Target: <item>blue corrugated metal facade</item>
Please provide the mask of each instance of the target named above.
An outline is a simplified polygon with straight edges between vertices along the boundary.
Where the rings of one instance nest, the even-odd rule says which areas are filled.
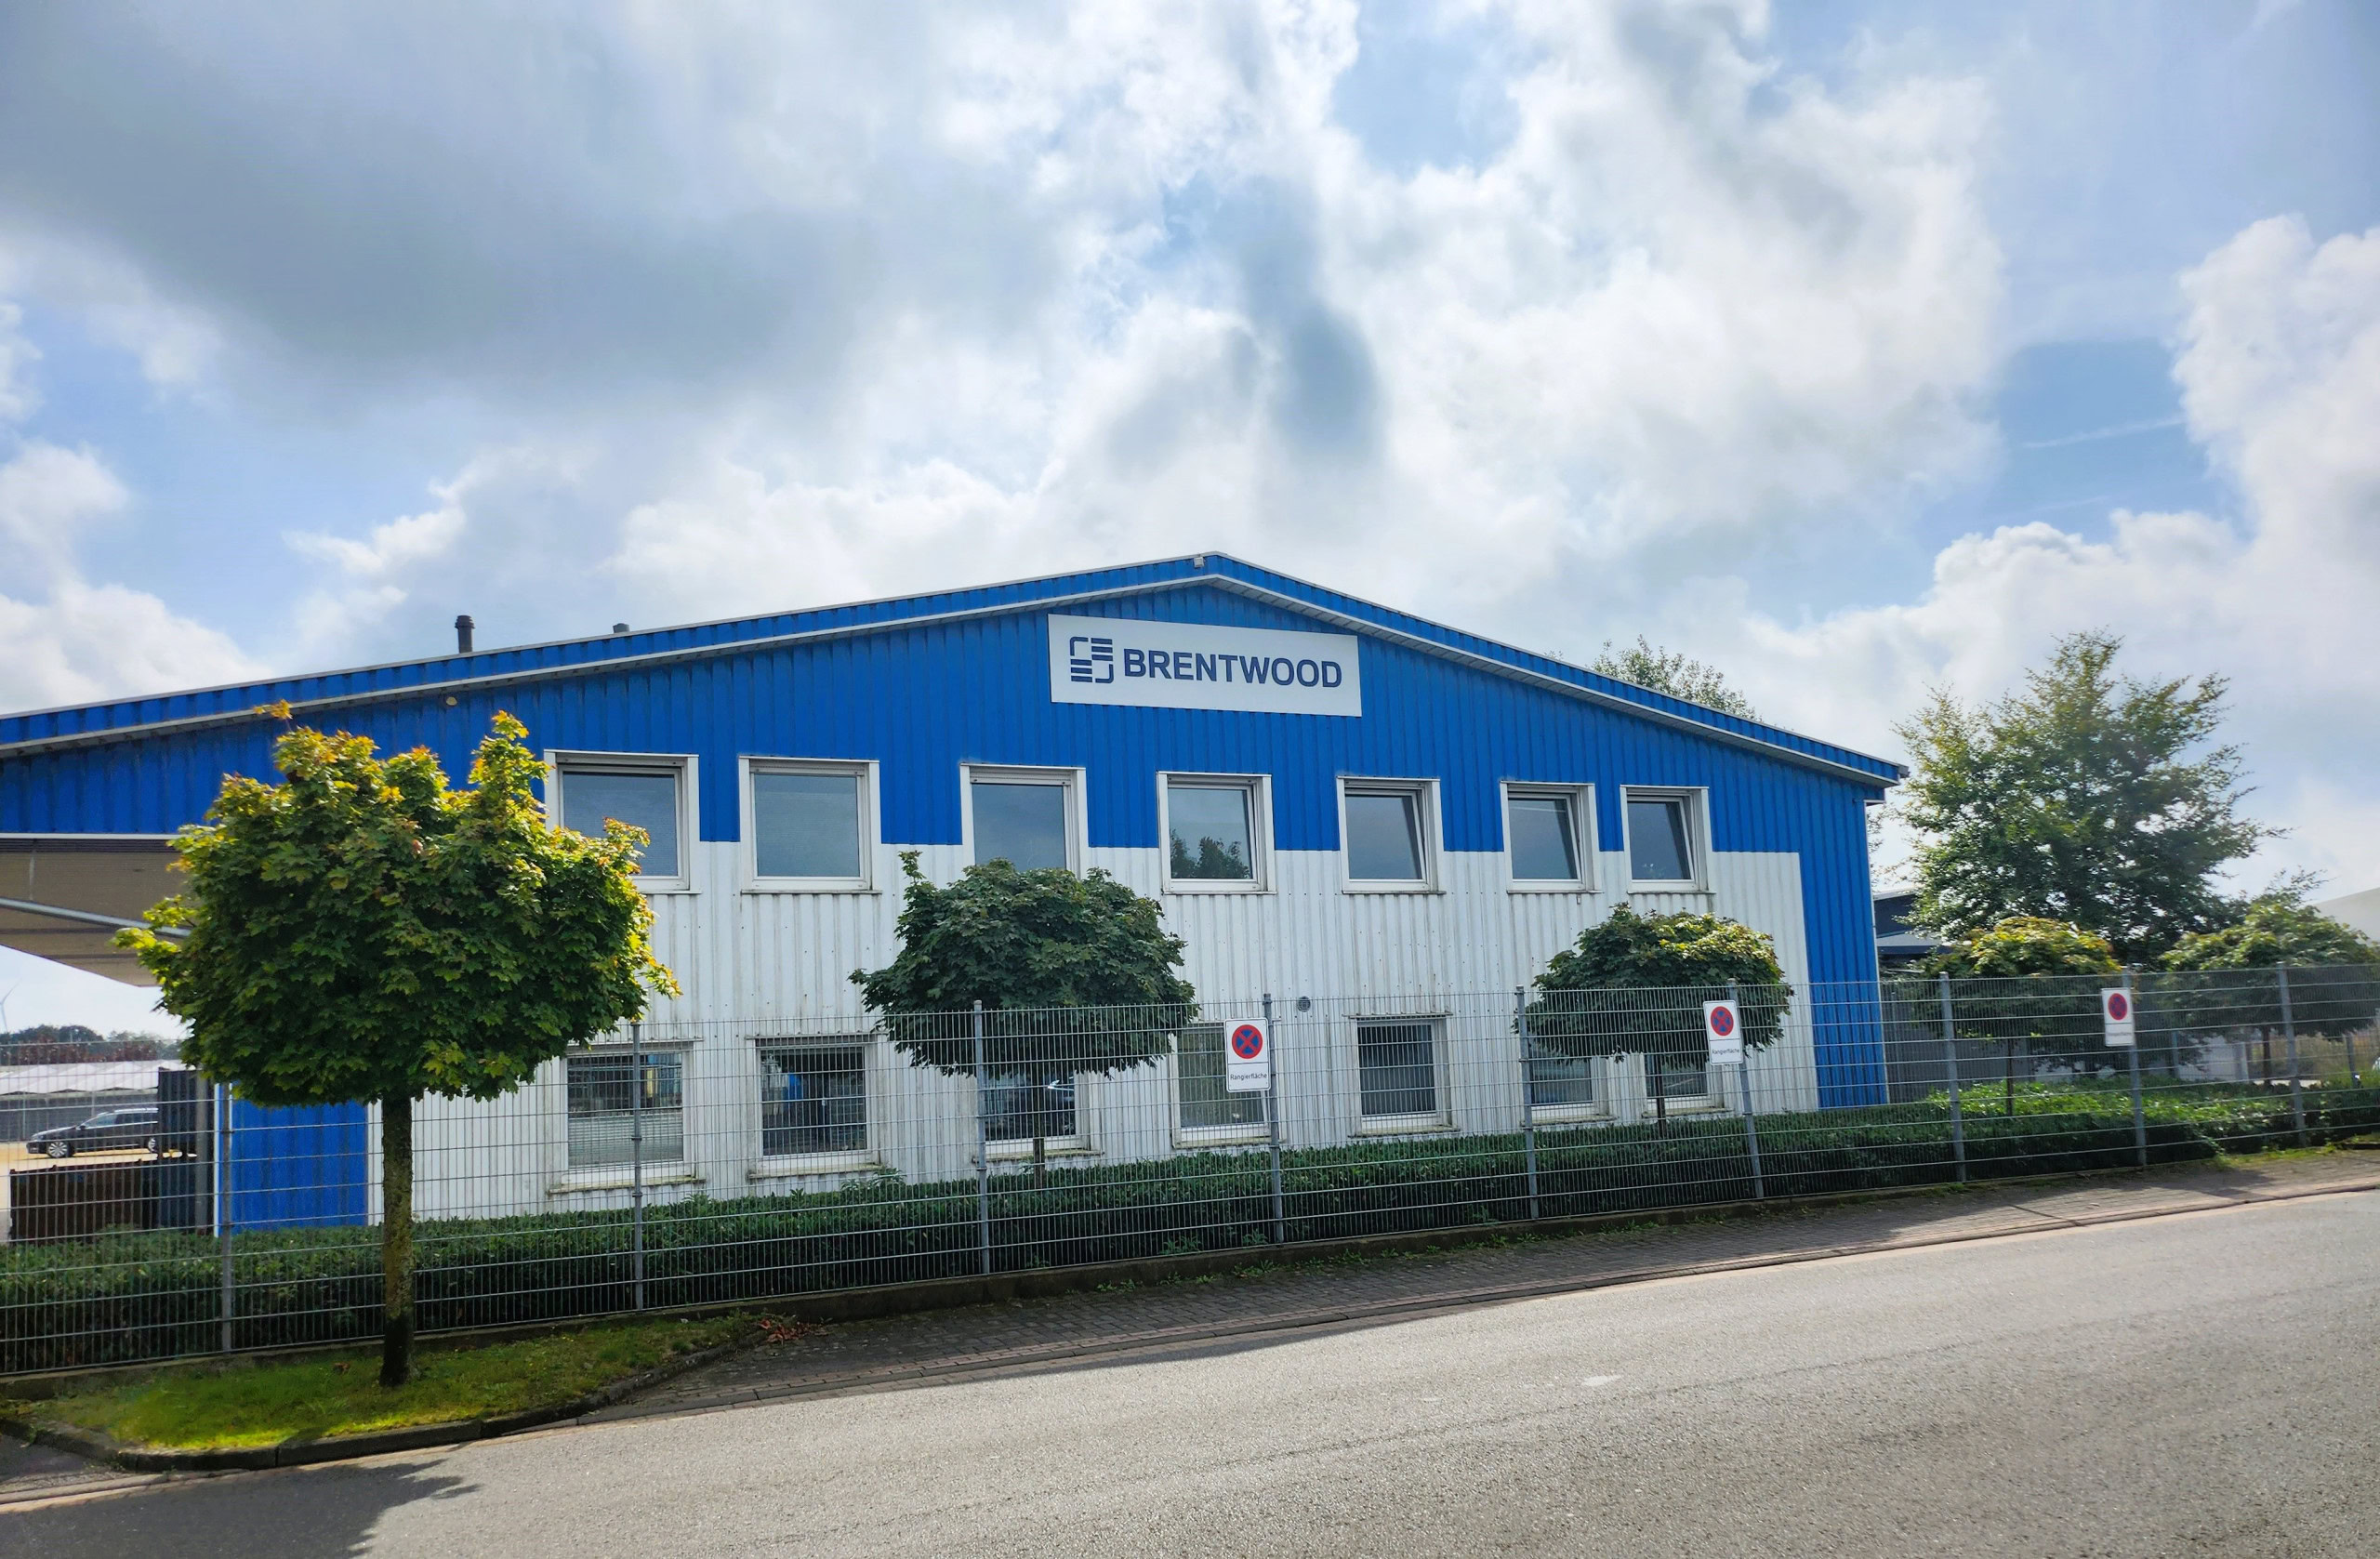
[[[427,745],[457,774],[498,708],[521,717],[538,748],[697,755],[696,836],[732,841],[739,832],[738,755],[878,760],[883,841],[933,846],[960,840],[962,762],[1081,767],[1091,847],[1157,848],[1157,770],[1269,774],[1275,846],[1283,851],[1337,850],[1339,775],[1435,778],[1448,852],[1502,850],[1501,782],[1594,783],[1602,838],[1620,839],[1621,785],[1707,786],[1711,848],[1798,855],[1809,980],[1872,982],[1875,971],[1864,810],[1897,775],[1890,762],[1712,712],[1214,555],[964,591],[317,676],[0,719],[0,832],[162,834],[199,818],[227,773],[267,775],[277,722],[247,711],[287,698],[303,722],[361,732],[389,749]],[[1358,633],[1365,713],[1358,718],[1076,705],[1051,699],[1046,615],[1051,611],[1236,627]],[[1823,1046],[1818,1058],[1822,1103],[1881,1100],[1880,1051],[1849,1039]]]

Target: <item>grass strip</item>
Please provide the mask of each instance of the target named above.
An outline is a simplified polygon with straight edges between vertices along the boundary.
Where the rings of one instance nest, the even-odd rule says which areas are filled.
[[[10,1416],[97,1431],[125,1444],[165,1449],[240,1448],[438,1423],[468,1421],[567,1403],[612,1383],[751,1332],[755,1321],[749,1315],[600,1325],[538,1338],[477,1346],[432,1346],[418,1351],[415,1379],[393,1392],[378,1387],[377,1352],[326,1354],[283,1361],[232,1362],[166,1368],[99,1390],[33,1403],[0,1404]]]

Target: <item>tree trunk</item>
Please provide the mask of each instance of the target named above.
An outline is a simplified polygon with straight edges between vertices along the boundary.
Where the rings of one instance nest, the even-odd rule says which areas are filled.
[[[415,1254],[412,1210],[413,1171],[412,1099],[394,1097],[382,1100],[384,1335],[380,1383],[385,1389],[402,1386],[410,1379],[415,1325],[414,1290]]]
[[[1657,1135],[1666,1135],[1666,1097],[1664,1069],[1661,1056],[1647,1057],[1656,1109],[1656,1122]]]

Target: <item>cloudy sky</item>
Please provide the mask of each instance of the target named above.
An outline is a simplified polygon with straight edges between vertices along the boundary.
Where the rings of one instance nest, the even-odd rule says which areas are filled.
[[[2114,628],[2140,674],[2228,673],[2263,819],[2291,830],[2248,873],[2311,866],[2345,892],[2380,879],[2380,14],[2357,0],[1482,4],[947,5],[47,6],[0,0],[0,709],[437,652],[467,611],[487,644],[542,640],[1214,548],[1574,659],[1640,633],[1716,662],[1777,721],[1879,751],[1929,684],[1996,694],[2063,630]],[[19,959],[0,965],[12,1021],[117,1011]]]

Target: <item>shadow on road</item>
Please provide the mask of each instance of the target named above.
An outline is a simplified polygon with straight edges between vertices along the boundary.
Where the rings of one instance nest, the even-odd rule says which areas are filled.
[[[160,1487],[145,1493],[15,1513],[0,1518],[0,1552],[60,1559],[168,1552],[183,1559],[305,1559],[361,1553],[384,1513],[418,1500],[460,1497],[476,1487],[462,1478],[437,1473],[435,1461],[357,1464],[240,1475]]]

